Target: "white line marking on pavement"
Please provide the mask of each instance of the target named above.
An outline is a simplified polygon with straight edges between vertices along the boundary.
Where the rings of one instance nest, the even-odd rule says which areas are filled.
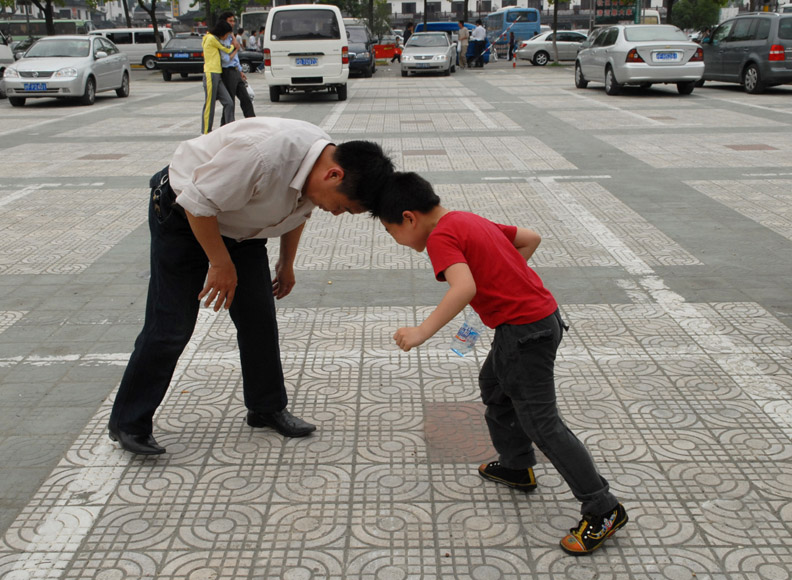
[[[493,129],[498,129],[497,124],[485,113],[478,107],[468,98],[461,98],[460,102],[468,108],[481,122],[486,128]]]
[[[349,101],[343,101],[334,106],[331,113],[326,120],[322,123],[321,128],[329,133],[333,130],[340,117],[343,113]]]
[[[34,185],[30,185],[22,189],[0,198],[0,207],[4,206],[8,204],[23,198],[32,193],[42,188],[47,187],[56,186],[60,184],[36,184]]]
[[[749,107],[772,112],[775,113],[792,114],[792,110],[779,108],[769,107],[757,104],[744,101],[740,101],[719,97],[712,96],[708,94],[708,97],[714,100],[720,101],[739,106]]]
[[[622,285],[630,296],[637,302],[648,302],[647,297],[666,311],[670,317],[695,338],[696,342],[709,352],[718,363],[749,396],[759,392],[758,398],[763,398],[768,391],[777,392],[781,397],[784,392],[782,386],[761,371],[749,354],[739,353],[740,349],[728,335],[713,325],[704,312],[694,305],[687,303],[683,296],[671,290],[646,262],[636,254],[603,223],[592,214],[567,191],[557,185],[553,179],[541,176],[538,181],[544,184],[549,194],[558,200],[558,204],[550,205],[561,207],[576,217],[585,228],[597,239],[629,274],[637,277],[637,281],[625,280]]]
[[[91,458],[86,465],[74,468],[76,475],[70,480],[68,485],[48,487],[46,492],[39,491],[35,497],[39,498],[42,493],[47,493],[47,502],[52,504],[42,523],[36,526],[31,537],[27,535],[28,530],[12,525],[5,537],[5,542],[14,549],[21,552],[6,578],[46,578],[52,580],[61,578],[95,524],[96,520],[115,492],[128,465],[119,465],[119,453],[124,453],[116,445],[103,442],[97,444],[92,450]],[[214,312],[202,309],[199,313],[198,321],[193,337],[181,357],[174,374],[171,384],[178,382],[201,344],[210,333],[216,318]],[[22,524],[31,518],[29,511],[25,510],[19,518]],[[116,357],[120,355],[86,355],[86,357]],[[58,497],[52,499],[51,494],[56,488]],[[130,457],[129,464],[137,462]]]

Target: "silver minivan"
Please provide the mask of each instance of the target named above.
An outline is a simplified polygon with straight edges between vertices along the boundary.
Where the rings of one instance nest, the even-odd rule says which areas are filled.
[[[281,94],[296,91],[309,92],[323,90],[337,94],[340,101],[347,100],[347,82],[349,75],[349,59],[347,34],[340,11],[336,6],[327,4],[280,5],[269,12],[263,44],[265,71],[265,79],[269,87],[271,102],[278,102]]]
[[[792,82],[792,14],[782,14],[767,12],[758,12],[738,16],[722,23],[714,30],[710,37],[702,41],[705,69],[702,81],[722,81],[742,84],[747,92],[753,94],[760,93],[767,87]]]

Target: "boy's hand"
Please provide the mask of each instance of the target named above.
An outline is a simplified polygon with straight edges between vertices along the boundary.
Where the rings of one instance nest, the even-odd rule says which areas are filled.
[[[428,338],[420,327],[404,327],[397,330],[393,337],[398,346],[407,353],[411,348],[419,346],[425,342]]]

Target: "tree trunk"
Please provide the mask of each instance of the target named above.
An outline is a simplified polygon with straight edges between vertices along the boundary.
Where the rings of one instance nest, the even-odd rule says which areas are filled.
[[[663,0],[663,3],[666,9],[666,24],[673,24],[672,8],[675,0]]]
[[[369,0],[368,5],[368,14],[369,28],[372,34],[374,34],[375,27],[374,16],[374,0]]]
[[[158,32],[158,24],[156,16],[156,0],[152,0],[150,11],[144,4],[143,0],[138,0],[138,3],[143,10],[148,14],[151,20],[156,43],[158,51],[162,50],[162,45],[159,33]]]
[[[428,0],[424,0],[423,15],[423,23],[424,25],[423,30],[424,32],[428,31],[428,15],[427,10],[428,4]]]
[[[558,23],[558,8],[559,0],[555,0],[553,3],[553,43],[554,59],[554,63],[558,63],[559,61],[557,44],[556,37],[557,39]]]
[[[121,0],[124,10],[124,14],[127,28],[131,28],[132,26],[131,18],[129,9],[128,0]]]
[[[44,5],[38,0],[32,0],[33,4],[43,12],[45,16],[45,26],[47,31],[47,35],[56,35],[55,31],[53,13],[54,13],[53,0],[45,0]]]

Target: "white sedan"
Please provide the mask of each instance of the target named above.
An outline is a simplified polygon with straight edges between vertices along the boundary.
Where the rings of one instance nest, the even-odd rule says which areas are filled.
[[[406,78],[409,73],[430,72],[442,72],[446,77],[456,70],[456,44],[452,43],[448,35],[444,32],[420,32],[412,34],[403,48],[401,58],[401,75]]]
[[[28,98],[56,97],[61,98],[78,98],[82,104],[90,105],[94,103],[97,92],[114,90],[119,97],[127,97],[129,93],[130,68],[127,56],[110,41],[100,36],[63,35],[41,38],[29,48],[22,58],[6,69],[4,76],[7,95],[12,106],[23,106]]]
[[[699,45],[688,40],[687,35],[678,28],[670,25],[616,25],[595,31],[582,46],[575,63],[575,85],[580,89],[586,88],[589,82],[604,82],[606,94],[617,95],[624,85],[636,85],[647,88],[655,83],[676,84],[679,94],[689,95],[704,73],[703,51]]]
[[[567,60],[571,61],[575,60],[580,46],[588,38],[586,34],[576,31],[560,31],[556,33],[549,31],[540,34],[530,39],[521,42],[515,53],[518,59],[531,61],[533,65],[543,66],[550,62],[555,60],[555,50],[553,44],[554,38],[558,53],[559,61]]]

